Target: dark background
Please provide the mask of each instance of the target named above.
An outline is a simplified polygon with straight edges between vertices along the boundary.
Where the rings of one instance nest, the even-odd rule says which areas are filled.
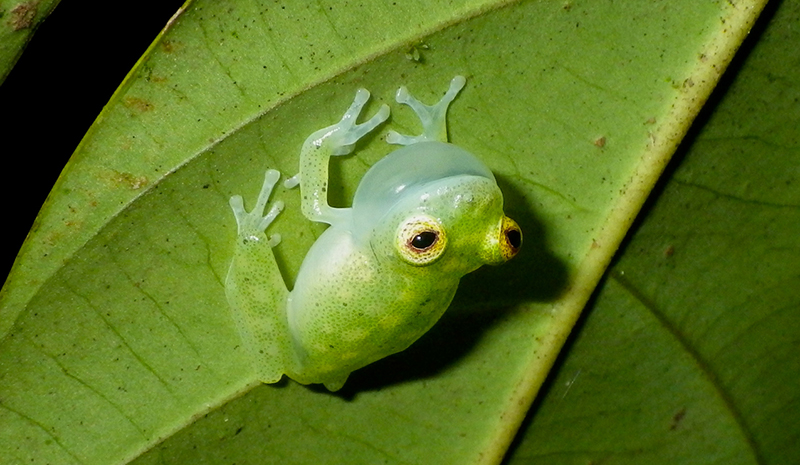
[[[183,2],[174,0],[144,1],[134,3],[66,0],[60,3],[46,20],[41,23],[21,57],[0,88],[0,130],[3,179],[0,186],[3,209],[4,243],[0,250],[0,275],[4,283],[16,256],[39,210],[63,168],[88,129],[124,78]]]

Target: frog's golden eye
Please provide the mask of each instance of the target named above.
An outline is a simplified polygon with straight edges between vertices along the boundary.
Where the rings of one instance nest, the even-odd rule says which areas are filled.
[[[395,245],[401,258],[412,265],[421,266],[427,265],[432,263],[442,256],[447,244],[446,232],[440,222],[431,216],[419,215],[404,221],[398,228]]]

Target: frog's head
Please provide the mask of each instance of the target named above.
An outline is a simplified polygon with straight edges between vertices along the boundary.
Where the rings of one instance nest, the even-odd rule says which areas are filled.
[[[374,165],[361,182],[353,202],[353,236],[362,243],[369,242],[375,254],[415,267],[429,267],[459,276],[472,271],[482,265],[503,263],[517,254],[521,246],[522,236],[519,226],[503,213],[503,197],[494,177],[487,167],[471,154],[453,145],[439,142],[425,142],[407,146],[394,152]]]
[[[436,267],[455,272],[467,273],[484,264],[500,264],[514,257],[520,249],[522,240],[521,231],[516,222],[505,215],[502,209],[502,194],[494,181],[484,177],[468,175],[461,175],[442,179],[414,189],[413,199],[405,200],[397,205],[386,218],[387,224],[395,230],[392,234],[394,252],[402,261],[415,266],[426,266],[438,263]]]

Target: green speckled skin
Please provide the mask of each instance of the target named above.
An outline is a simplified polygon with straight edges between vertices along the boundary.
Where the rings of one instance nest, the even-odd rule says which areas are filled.
[[[284,205],[275,201],[268,215],[263,214],[279,172],[269,170],[254,210],[246,212],[240,195],[230,201],[239,227],[233,260],[225,285],[235,323],[261,381],[274,384],[285,374],[303,384],[322,383],[332,392],[341,388],[352,371],[408,347],[437,322],[452,300],[461,277],[484,264],[499,264],[514,256],[522,242],[518,226],[503,214],[502,195],[491,172],[476,157],[446,141],[446,110],[466,81],[461,76],[454,78],[446,95],[434,106],[423,105],[401,88],[396,99],[410,106],[423,121],[423,135],[413,137],[390,133],[387,142],[405,145],[375,164],[361,180],[351,208],[332,208],[327,203],[328,157],[350,153],[356,141],[387,119],[390,112],[386,104],[364,124],[354,124],[370,93],[359,89],[354,102],[340,122],[313,133],[301,148],[299,183],[303,197],[302,211],[309,220],[331,224],[309,250],[302,264],[293,291],[287,291],[271,250],[280,240],[277,234],[268,239],[265,231]]]

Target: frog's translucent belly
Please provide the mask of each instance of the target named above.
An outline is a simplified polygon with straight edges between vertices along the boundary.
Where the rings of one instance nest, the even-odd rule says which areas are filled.
[[[345,376],[350,372],[391,354],[404,350],[429,329],[441,316],[453,298],[459,279],[420,279],[420,275],[429,272],[424,268],[412,267],[392,257],[376,255],[368,244],[356,245],[349,231],[332,226],[316,241],[303,263],[295,287],[303,292],[291,292],[288,303],[288,323],[299,362],[296,375],[314,382],[332,377]]]

